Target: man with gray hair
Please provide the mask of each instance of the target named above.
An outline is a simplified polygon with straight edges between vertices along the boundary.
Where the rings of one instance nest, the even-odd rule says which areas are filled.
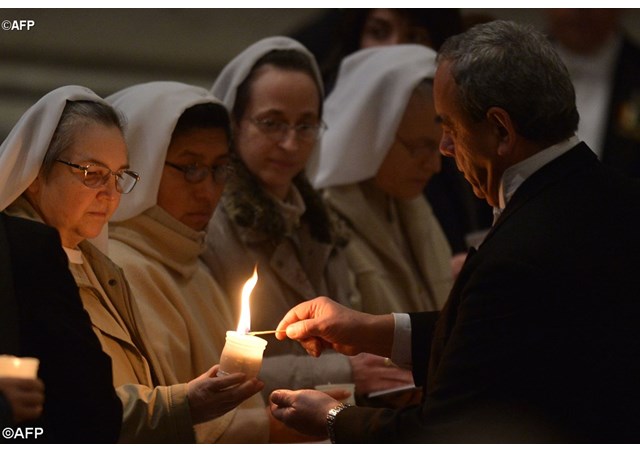
[[[440,151],[453,158],[477,194],[495,208],[495,223],[478,250],[470,253],[441,313],[370,315],[350,310],[322,297],[295,306],[276,327],[317,357],[327,346],[346,354],[369,352],[390,357],[393,363],[411,366],[416,384],[425,387],[423,404],[398,410],[348,407],[319,392],[278,390],[271,394],[273,416],[308,434],[327,434],[335,442],[555,443],[559,442],[636,443],[640,442],[640,338],[637,332],[640,316],[636,274],[640,265],[640,183],[605,168],[575,133],[578,121],[574,92],[566,69],[545,37],[532,28],[505,21],[493,21],[448,39],[441,49],[434,85],[435,106],[443,127]]]

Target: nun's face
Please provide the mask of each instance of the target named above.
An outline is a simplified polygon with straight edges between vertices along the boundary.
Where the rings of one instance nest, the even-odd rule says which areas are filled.
[[[396,134],[395,139],[375,177],[375,184],[388,194],[398,199],[411,199],[421,195],[426,185],[433,175],[441,170],[441,158],[439,150],[439,144],[441,136],[441,128],[437,121],[432,94],[422,90],[414,92],[410,99]]]
[[[222,193],[224,186],[223,182],[224,169],[228,164],[228,140],[225,131],[219,127],[209,129],[192,129],[173,137],[168,150],[159,190],[157,204],[180,222],[197,231],[201,231],[205,229],[213,213]],[[190,175],[198,174],[205,175],[204,179],[194,178]]]
[[[304,134],[299,134],[293,127],[304,129],[317,128],[319,124],[320,95],[312,78],[304,72],[278,69],[271,65],[266,65],[259,69],[250,88],[249,100],[243,117],[235,127],[237,151],[248,168],[259,180],[264,189],[283,200],[289,192],[293,178],[303,170],[315,146],[316,139],[305,139]],[[278,129],[284,125],[290,127],[285,131]]]
[[[116,190],[115,176],[111,175],[107,183],[95,188],[87,187],[83,182],[85,172],[56,161],[49,176],[46,180],[40,174],[27,190],[27,196],[47,224],[56,228],[59,232],[63,246],[74,249],[81,241],[98,236],[119,204],[121,194]],[[128,168],[127,149],[121,132],[118,128],[92,123],[80,125],[75,132],[72,145],[61,154],[60,159],[74,164],[83,165],[94,164],[103,166],[115,171]]]

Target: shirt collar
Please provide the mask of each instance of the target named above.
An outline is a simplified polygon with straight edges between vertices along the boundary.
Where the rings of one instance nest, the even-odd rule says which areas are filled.
[[[499,203],[498,214],[504,209],[513,195],[523,182],[533,174],[548,163],[565,153],[577,145],[580,141],[578,137],[574,135],[570,138],[549,147],[538,152],[526,159],[517,163],[506,169],[502,176],[499,191]],[[496,209],[494,209],[494,214],[496,213]]]

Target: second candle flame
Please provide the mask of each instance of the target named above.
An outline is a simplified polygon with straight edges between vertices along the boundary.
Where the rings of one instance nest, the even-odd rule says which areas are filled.
[[[249,332],[251,328],[250,300],[250,296],[258,281],[257,268],[256,264],[252,277],[247,280],[242,289],[240,318],[237,329],[237,333],[245,334]]]

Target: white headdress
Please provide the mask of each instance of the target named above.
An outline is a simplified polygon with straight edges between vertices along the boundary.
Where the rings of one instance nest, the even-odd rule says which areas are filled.
[[[67,101],[92,101],[104,104],[107,103],[88,88],[80,86],[65,86],[54,90],[45,95],[23,114],[0,147],[0,210],[4,210],[26,190],[37,177],[54,133],[60,120]]]
[[[340,67],[335,86],[324,105],[324,120],[328,127],[323,137],[320,150],[312,156],[307,167],[307,174],[314,187],[321,188],[358,182],[374,177],[393,142],[397,130],[413,91],[424,78],[434,78],[436,66],[434,51],[424,46],[408,44],[366,49],[354,53],[344,59]]]
[[[112,218],[113,221],[123,221],[138,215],[156,204],[164,163],[173,132],[178,120],[185,110],[196,105],[210,103],[222,105],[220,101],[204,88],[177,82],[166,81],[140,84],[121,90],[105,99],[126,116],[125,136],[129,152],[129,162],[132,169],[140,173],[140,181],[132,192],[121,198],[121,203]]]
[[[294,49],[308,56],[315,72],[317,81],[322,91],[322,77],[314,56],[309,51],[309,50],[296,40],[287,37],[277,36],[263,39],[251,45],[238,55],[226,65],[217,78],[211,89],[212,93],[221,100],[228,109],[232,112],[236,99],[237,87],[246,79],[256,62],[267,53],[273,50],[279,50]],[[321,99],[324,95],[321,92]]]

